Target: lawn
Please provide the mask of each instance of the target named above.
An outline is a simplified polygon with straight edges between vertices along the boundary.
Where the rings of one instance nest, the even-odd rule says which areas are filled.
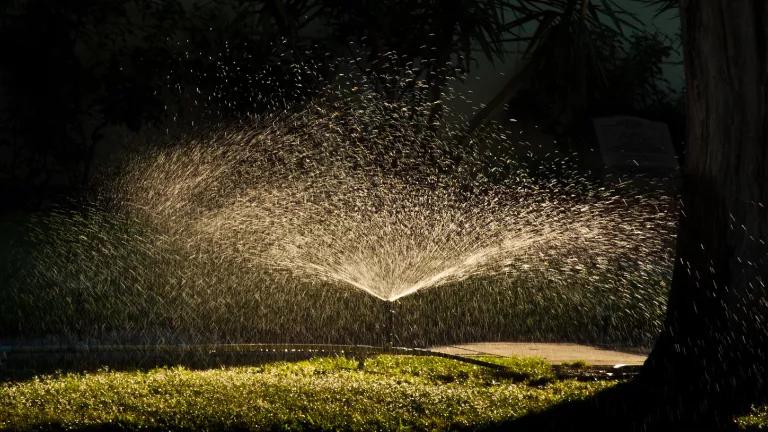
[[[573,380],[557,380],[548,364],[536,359],[504,359],[510,371],[499,371],[446,359],[382,355],[368,359],[362,371],[355,360],[343,358],[322,358],[292,363],[279,362],[256,367],[241,367],[196,371],[183,368],[164,368],[145,371],[118,372],[105,370],[93,373],[44,376],[27,381],[2,384],[0,388],[0,428],[13,430],[118,428],[128,430],[162,429],[179,430],[265,430],[443,430],[473,428],[543,409],[561,401],[587,397],[613,384],[609,382],[580,382]]]
[[[616,381],[581,382],[573,379],[559,379],[548,364],[538,359],[493,359],[509,367],[501,371],[441,358],[382,355],[367,359],[362,370],[355,360],[342,357],[320,358],[298,362],[278,362],[259,366],[196,370],[178,367],[122,372],[103,370],[98,372],[42,376],[29,380],[0,384],[0,430],[33,430],[330,430],[368,431],[381,430],[446,430],[477,429],[544,409],[560,402],[585,398],[613,385]],[[737,419],[742,429],[759,430],[767,424],[766,411],[755,410],[754,415]]]
[[[750,414],[737,418],[736,421],[740,429],[752,431],[768,431],[768,405],[760,407],[754,407]]]

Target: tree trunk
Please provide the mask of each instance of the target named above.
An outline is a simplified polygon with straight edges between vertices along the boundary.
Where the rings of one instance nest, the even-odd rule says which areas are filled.
[[[688,100],[688,149],[684,172],[683,213],[679,230],[676,261],[665,327],[645,366],[641,379],[668,388],[670,415],[705,418],[725,418],[765,399],[768,394],[768,235],[768,31],[768,3],[764,0],[681,0],[681,8]]]

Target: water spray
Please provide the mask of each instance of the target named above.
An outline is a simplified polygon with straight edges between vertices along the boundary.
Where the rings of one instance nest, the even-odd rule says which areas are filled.
[[[341,314],[336,287],[354,288],[383,301],[386,317],[366,300],[354,296],[350,308],[382,318],[378,347],[394,350],[396,299],[438,287],[467,287],[478,304],[516,301],[523,288],[537,302],[557,296],[559,303],[548,310],[584,303],[626,312],[622,331],[656,335],[663,319],[667,262],[663,260],[673,218],[664,213],[661,199],[626,199],[623,192],[591,183],[555,153],[535,157],[522,142],[514,157],[470,151],[455,146],[455,123],[441,120],[440,126],[425,128],[411,106],[379,100],[375,93],[359,92],[351,99],[331,94],[295,111],[278,113],[216,133],[209,139],[182,143],[135,158],[103,192],[104,202],[95,202],[84,210],[55,212],[34,232],[30,243],[42,245],[15,289],[37,304],[58,304],[78,295],[104,313],[50,315],[45,307],[27,314],[20,325],[32,333],[48,334],[47,322],[62,322],[62,338],[80,328],[100,341],[166,341],[171,333],[188,343],[220,340],[221,331],[237,340],[248,340],[254,328],[281,340],[310,340],[332,334],[332,340],[359,340],[358,314]],[[508,147],[507,132],[487,126],[475,139],[487,149]],[[507,331],[478,325],[478,338]],[[451,327],[428,339],[453,339]],[[105,328],[131,328],[130,332],[103,333]],[[219,313],[222,304],[232,304],[233,313]],[[426,119],[433,110],[431,103],[423,107]],[[167,316],[174,316],[174,328],[167,328]],[[430,313],[453,306],[440,303]],[[157,298],[179,298],[158,305]],[[258,313],[250,300],[260,298]],[[458,302],[459,298],[445,298],[440,302]],[[284,320],[288,300],[291,316]],[[306,291],[305,282],[319,288]],[[414,321],[416,332],[424,321]]]

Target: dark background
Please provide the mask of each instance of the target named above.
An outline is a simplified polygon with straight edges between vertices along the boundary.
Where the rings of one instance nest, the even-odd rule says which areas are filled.
[[[467,114],[498,93],[521,65],[530,65],[534,73],[518,74],[519,88],[507,97],[507,111],[496,118],[515,117],[526,127],[536,124],[549,140],[556,137],[561,146],[591,147],[591,116],[629,113],[668,122],[679,154],[683,155],[681,78],[678,29],[673,11],[655,17],[657,8],[642,1],[589,2],[588,19],[580,29],[578,1],[355,1],[287,0],[261,1],[231,0],[216,2],[168,0],[7,0],[0,10],[0,45],[3,55],[0,72],[0,206],[4,213],[40,209],[52,200],[79,193],[92,186],[102,170],[139,145],[163,145],[178,138],[183,133],[299,102],[349,68],[373,77],[418,64],[418,78],[430,85],[437,100],[448,86],[472,91],[471,101],[456,105]],[[387,97],[407,98],[407,90]]]
[[[684,114],[678,28],[674,9],[658,17],[656,2],[637,0],[609,1],[439,0],[332,1],[314,0],[230,0],[215,2],[167,0],[13,0],[0,5],[0,185],[0,281],[0,296],[15,296],[7,291],[33,259],[26,254],[46,239],[29,237],[29,226],[52,209],[78,208],[131,154],[184,141],[219,125],[247,122],[250,116],[301,105],[329,85],[351,86],[342,76],[352,73],[367,78],[384,98],[410,101],[419,86],[428,88],[427,95],[474,120],[494,119],[510,126],[510,138],[523,131],[544,147],[581,155],[582,168],[600,173],[591,121],[595,116],[634,115],[668,123],[678,156],[684,157]],[[610,334],[612,318],[574,317],[589,334]],[[517,336],[544,328],[533,318],[523,324],[505,323],[502,327],[513,328]],[[414,73],[414,84],[393,91],[389,76],[401,77],[403,69]],[[17,321],[8,314],[0,336],[24,334]],[[486,114],[479,107],[498,95],[503,103],[498,111]],[[653,336],[643,332],[629,343],[649,344]],[[462,311],[449,310],[440,313],[449,321]],[[414,309],[425,308],[429,301],[414,298]],[[517,140],[511,138],[508,146],[497,151],[513,151]],[[467,334],[456,338],[471,338],[472,322],[466,323]],[[475,305],[477,316],[487,315],[483,305]],[[452,99],[445,97],[450,90],[464,96]],[[438,107],[430,115],[446,115]],[[438,297],[458,298],[453,292]],[[564,333],[557,327],[549,336]]]

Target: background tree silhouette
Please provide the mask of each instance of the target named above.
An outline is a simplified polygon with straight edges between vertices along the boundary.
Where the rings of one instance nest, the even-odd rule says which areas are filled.
[[[13,148],[12,174],[14,191],[22,196],[44,195],[56,189],[71,190],[85,185],[91,176],[94,151],[109,127],[124,127],[134,132],[147,127],[165,128],[174,123],[221,121],[259,112],[279,101],[289,102],[312,95],[312,80],[306,79],[307,72],[294,68],[297,63],[314,62],[311,73],[323,76],[322,54],[311,36],[298,37],[298,33],[311,21],[297,19],[312,14],[317,6],[308,1],[282,2],[254,2],[234,0],[218,2],[185,2],[177,0],[107,0],[80,1],[20,0],[4,3],[0,12],[0,42],[6,57],[0,76],[0,86],[7,97],[0,126]]]
[[[494,62],[505,59],[510,41],[525,45],[527,70],[535,71],[536,80],[515,77],[515,89],[529,89],[519,94],[516,103],[549,113],[554,125],[577,125],[591,109],[596,87],[586,81],[604,82],[602,94],[624,94],[627,101],[648,94],[664,99],[664,89],[659,87],[658,61],[669,51],[667,45],[651,35],[628,38],[623,30],[638,26],[639,21],[614,1],[542,0],[400,0],[335,2],[319,0],[228,0],[220,2],[160,0],[17,0],[5,3],[0,10],[0,44],[7,56],[0,78],[6,98],[0,128],[13,154],[11,177],[5,188],[19,197],[41,196],[56,190],[70,191],[84,186],[92,176],[94,153],[111,128],[122,127],[135,131],[173,126],[230,121],[313,96],[313,90],[332,77],[333,58],[341,55],[354,59],[353,67],[380,85],[387,97],[410,97],[417,82],[429,87],[432,101],[438,102],[449,78],[463,78],[481,57]],[[411,86],[385,86],[389,75],[405,69],[412,71]],[[650,60],[632,63],[633,53],[652,54]],[[624,57],[624,64],[600,64]],[[440,115],[440,104],[436,103],[432,115]]]

